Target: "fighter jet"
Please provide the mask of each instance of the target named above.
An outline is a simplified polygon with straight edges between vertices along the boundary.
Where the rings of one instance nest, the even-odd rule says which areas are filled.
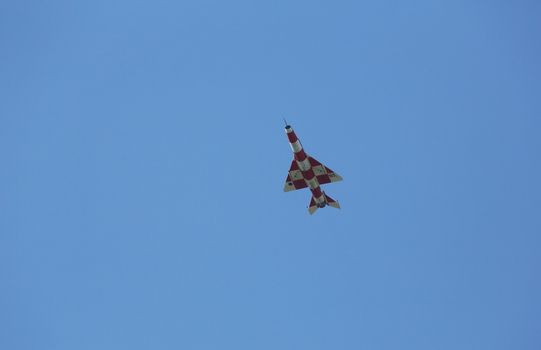
[[[292,161],[284,187],[284,192],[296,190],[309,187],[312,195],[308,208],[309,213],[312,214],[319,208],[323,208],[327,205],[336,208],[340,208],[339,203],[327,195],[321,190],[320,185],[334,182],[341,181],[342,177],[312,157],[307,155],[304,151],[302,146],[291,126],[284,119],[285,125],[285,129],[294,158]]]

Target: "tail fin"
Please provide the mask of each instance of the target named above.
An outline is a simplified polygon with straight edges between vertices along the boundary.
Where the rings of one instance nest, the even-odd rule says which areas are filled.
[[[329,196],[324,193],[326,199],[327,205],[328,205],[334,208],[340,209],[340,207],[339,202],[333,199]]]
[[[340,207],[339,202],[333,199],[330,196],[326,195],[323,191],[323,195],[325,196],[325,204],[334,208],[340,209]],[[311,214],[315,213],[319,206],[318,205],[314,197],[312,195],[311,200],[308,209],[309,213]]]
[[[311,215],[315,213],[315,212],[318,208],[318,207],[315,200],[313,196],[312,195],[311,200],[308,209],[308,210]]]

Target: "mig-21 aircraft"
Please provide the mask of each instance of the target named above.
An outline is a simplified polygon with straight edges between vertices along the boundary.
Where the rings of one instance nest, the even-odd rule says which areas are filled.
[[[340,208],[339,203],[327,195],[321,190],[320,185],[334,182],[341,181],[342,177],[312,157],[307,155],[304,151],[302,146],[291,126],[286,121],[285,130],[294,156],[289,171],[284,187],[285,192],[296,190],[308,187],[311,191],[312,195],[308,209],[309,213],[313,214],[318,208],[322,208],[328,205],[335,208]]]

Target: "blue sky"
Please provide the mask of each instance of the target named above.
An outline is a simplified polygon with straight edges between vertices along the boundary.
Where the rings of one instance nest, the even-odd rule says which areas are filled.
[[[332,1],[98,1],[21,1],[0,3],[0,234],[0,349],[426,349],[539,349],[541,345],[541,253],[541,179],[540,149],[541,80],[540,3],[533,1]],[[307,152],[344,176],[344,181],[323,188],[343,205],[340,211],[328,207],[308,216],[309,191],[281,192],[292,156],[283,129],[284,116],[293,125]]]

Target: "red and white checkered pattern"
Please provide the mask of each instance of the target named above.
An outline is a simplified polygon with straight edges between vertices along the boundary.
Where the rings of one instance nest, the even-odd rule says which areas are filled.
[[[342,181],[342,177],[315,159],[309,156],[305,153],[301,144],[290,125],[286,125],[285,129],[294,157],[290,167],[284,188],[285,192],[309,187],[312,194],[312,198],[309,207],[310,215],[319,207],[323,207],[328,205],[339,208],[339,204],[327,195],[321,190],[320,185],[332,182]]]

